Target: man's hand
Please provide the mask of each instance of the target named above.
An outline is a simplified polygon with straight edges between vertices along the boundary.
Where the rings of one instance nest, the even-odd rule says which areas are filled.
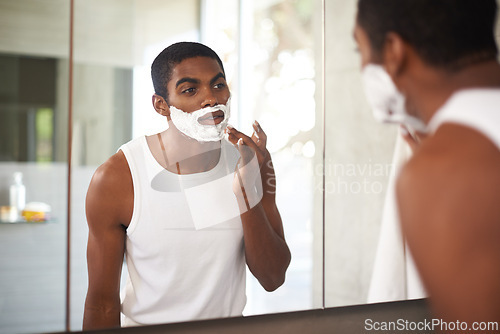
[[[262,199],[263,179],[261,176],[261,168],[269,158],[269,153],[266,148],[267,136],[256,121],[253,125],[254,131],[251,137],[250,137],[230,126],[227,127],[228,139],[232,144],[236,146],[240,153],[240,158],[236,166],[233,187],[233,191],[237,197],[238,202],[245,203],[246,210],[248,210]]]
[[[410,147],[412,152],[416,152],[414,151],[419,147],[421,143],[427,136],[427,134],[420,132],[415,131],[412,129],[404,125],[400,125],[400,132],[403,138],[408,144]]]

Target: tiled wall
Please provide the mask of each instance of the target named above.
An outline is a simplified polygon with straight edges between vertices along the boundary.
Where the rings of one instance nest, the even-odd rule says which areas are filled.
[[[0,163],[0,205],[8,205],[8,196],[12,173],[19,171],[23,172],[27,202],[34,201],[44,202],[50,205],[52,209],[52,221],[45,223],[34,223],[0,224],[0,290],[2,294],[0,301],[0,332],[4,333],[17,332],[34,332],[64,329],[65,310],[66,268],[66,218],[67,168],[66,164],[38,164]]]

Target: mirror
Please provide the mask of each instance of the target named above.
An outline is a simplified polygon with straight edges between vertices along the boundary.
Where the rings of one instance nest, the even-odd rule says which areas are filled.
[[[0,225],[2,273],[0,277],[0,332],[34,333],[81,329],[84,300],[87,286],[86,255],[87,226],[85,221],[84,202],[89,181],[95,169],[117,150],[120,145],[137,136],[162,131],[163,125],[149,103],[152,89],[149,71],[150,63],[163,48],[178,40],[199,40],[211,46],[223,59],[233,95],[235,108],[233,124],[248,133],[252,120],[258,119],[267,133],[277,175],[278,188],[277,199],[284,223],[286,237],[293,256],[284,285],[273,293],[266,293],[248,272],[246,315],[320,308],[323,304],[323,236],[322,173],[314,168],[321,165],[323,150],[323,81],[322,77],[323,9],[321,0],[284,0],[236,1],[204,0],[177,1],[143,0],[46,0],[42,2],[30,0],[0,0],[0,14],[3,24],[0,42],[1,95],[0,105],[1,143],[0,198],[2,207],[10,205],[9,190],[14,171],[23,171],[27,201],[45,202],[51,206],[51,219],[40,223],[9,222],[8,212]]]
[[[150,72],[151,63],[158,53],[172,43],[183,40],[200,41],[212,47],[222,58],[233,98],[231,124],[249,134],[253,120],[257,119],[268,135],[268,142],[277,175],[277,203],[283,219],[287,241],[293,255],[285,284],[274,292],[268,294],[247,271],[247,304],[243,314],[248,315],[309,309],[322,307],[321,284],[314,283],[322,278],[322,206],[314,204],[321,203],[321,180],[313,171],[314,161],[322,157],[321,53],[321,1],[219,1],[122,1],[74,0],[73,75],[71,190],[71,330],[81,330],[84,302],[87,288],[86,245],[88,231],[85,220],[84,201],[88,185],[95,170],[123,144],[134,138],[163,131],[167,125],[166,120],[156,114],[151,104],[152,86]],[[292,37],[288,31],[296,32]]]
[[[1,208],[0,225],[0,333],[28,333],[44,331],[61,331],[65,329],[66,306],[66,279],[68,162],[67,128],[68,116],[69,25],[69,3],[63,0],[33,1],[1,0],[0,5],[0,20],[2,24],[0,42],[0,204]],[[37,217],[24,215],[10,206],[16,202],[20,204],[20,209],[34,205],[25,205],[36,201],[50,206],[50,215],[39,216],[43,221],[32,221]],[[15,172],[22,172],[22,186],[11,188]],[[42,208],[41,213],[45,213],[47,208]]]

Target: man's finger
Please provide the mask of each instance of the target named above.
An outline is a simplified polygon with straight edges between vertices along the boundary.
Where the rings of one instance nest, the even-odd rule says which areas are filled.
[[[259,149],[254,140],[250,137],[239,131],[233,127],[232,126],[228,126],[227,128],[228,132],[228,138],[233,145],[237,145],[239,139],[242,139],[245,144],[246,145],[257,151]]]
[[[254,121],[254,123],[252,125],[254,129],[255,133],[254,131],[255,136],[259,139],[256,142],[261,149],[266,146],[267,142],[267,136],[265,132],[263,130],[260,124],[256,121]]]

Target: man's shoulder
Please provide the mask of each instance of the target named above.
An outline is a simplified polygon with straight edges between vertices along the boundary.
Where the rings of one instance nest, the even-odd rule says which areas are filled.
[[[124,144],[118,149],[116,153],[111,156],[103,163],[97,168],[94,174],[94,178],[98,179],[103,178],[109,181],[119,181],[121,178],[130,174],[129,161],[128,163],[127,157],[124,151],[127,150],[128,152],[135,151],[137,147],[140,147],[143,143],[145,137],[138,137],[129,141]]]
[[[96,184],[100,186],[108,188],[122,183],[127,180],[127,177],[130,177],[130,170],[126,159],[124,153],[120,150],[109,158],[101,165],[97,168],[92,179],[92,183]]]
[[[472,128],[463,125],[450,123],[446,123],[438,128],[436,132],[425,140],[404,169],[402,173],[419,177],[430,177],[434,176],[445,179],[468,175],[476,177],[483,175],[488,177],[497,175],[500,165],[500,149],[486,136],[482,133]],[[482,173],[477,173],[479,169]]]
[[[133,204],[133,188],[131,175],[124,154],[119,151],[98,167],[90,183],[86,199],[86,209],[89,226],[116,226],[121,225],[126,226],[130,220]]]
[[[398,197],[415,210],[431,210],[438,205],[441,210],[448,206],[451,211],[458,205],[465,204],[475,197],[500,196],[500,150],[482,134],[472,129],[456,124],[443,124],[434,134],[425,140],[415,154],[403,168],[399,176],[397,186]]]

